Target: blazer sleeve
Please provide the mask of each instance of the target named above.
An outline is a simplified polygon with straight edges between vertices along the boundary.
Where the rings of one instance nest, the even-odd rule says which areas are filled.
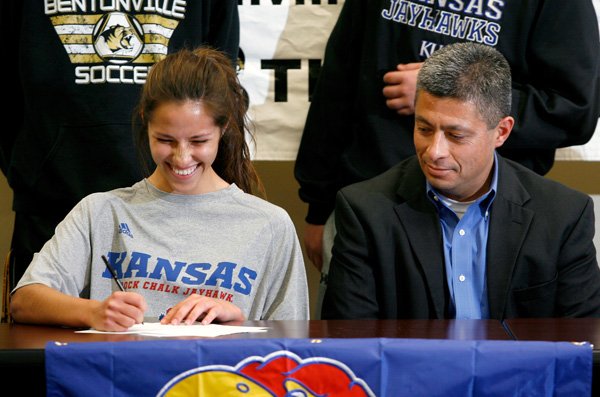
[[[600,317],[600,270],[597,263],[596,250],[593,243],[594,229],[594,212],[592,199],[588,197],[586,204],[572,228],[565,231],[566,238],[562,243],[562,247],[559,259],[557,294],[557,305],[556,310],[559,317]]]
[[[369,256],[367,238],[359,220],[343,191],[337,194],[335,211],[336,233],[328,279],[328,286],[324,298],[322,313],[322,319],[358,319],[379,318],[379,307],[376,292],[374,270],[368,260]]]

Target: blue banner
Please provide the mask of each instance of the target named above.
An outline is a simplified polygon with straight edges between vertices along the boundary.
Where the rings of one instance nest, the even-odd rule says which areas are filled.
[[[48,396],[276,396],[280,397],[303,396],[429,396],[591,396],[592,349],[589,343],[436,340],[371,338],[367,339],[269,339],[153,340],[129,342],[49,343],[45,351]]]

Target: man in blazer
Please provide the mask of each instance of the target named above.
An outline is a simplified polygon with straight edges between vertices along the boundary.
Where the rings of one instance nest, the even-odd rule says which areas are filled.
[[[593,242],[594,228],[593,202],[589,196],[542,177],[517,164],[498,155],[496,151],[509,136],[515,120],[510,116],[511,92],[510,68],[504,57],[492,47],[471,43],[450,44],[437,51],[425,62],[418,76],[415,115],[414,142],[417,154],[377,177],[345,187],[338,193],[335,211],[336,232],[328,286],[323,305],[322,318],[492,318],[499,319],[519,317],[600,317],[600,274]]]

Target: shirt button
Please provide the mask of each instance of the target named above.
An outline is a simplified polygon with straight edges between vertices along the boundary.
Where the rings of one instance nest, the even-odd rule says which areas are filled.
[[[459,232],[460,235],[463,236],[464,236],[466,232],[465,231],[464,229],[460,229]]]
[[[459,277],[459,281],[464,282],[466,278],[465,276],[461,274]]]

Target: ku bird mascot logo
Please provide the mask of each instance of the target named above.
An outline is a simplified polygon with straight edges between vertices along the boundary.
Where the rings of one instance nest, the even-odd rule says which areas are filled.
[[[339,361],[324,357],[309,358],[303,360],[290,351],[278,351],[263,357],[254,356],[243,360],[237,366],[211,365],[192,369],[178,375],[169,381],[159,392],[157,397],[177,397],[190,396],[213,397],[323,397],[374,397],[375,395],[363,380],[355,376],[351,369]]]

